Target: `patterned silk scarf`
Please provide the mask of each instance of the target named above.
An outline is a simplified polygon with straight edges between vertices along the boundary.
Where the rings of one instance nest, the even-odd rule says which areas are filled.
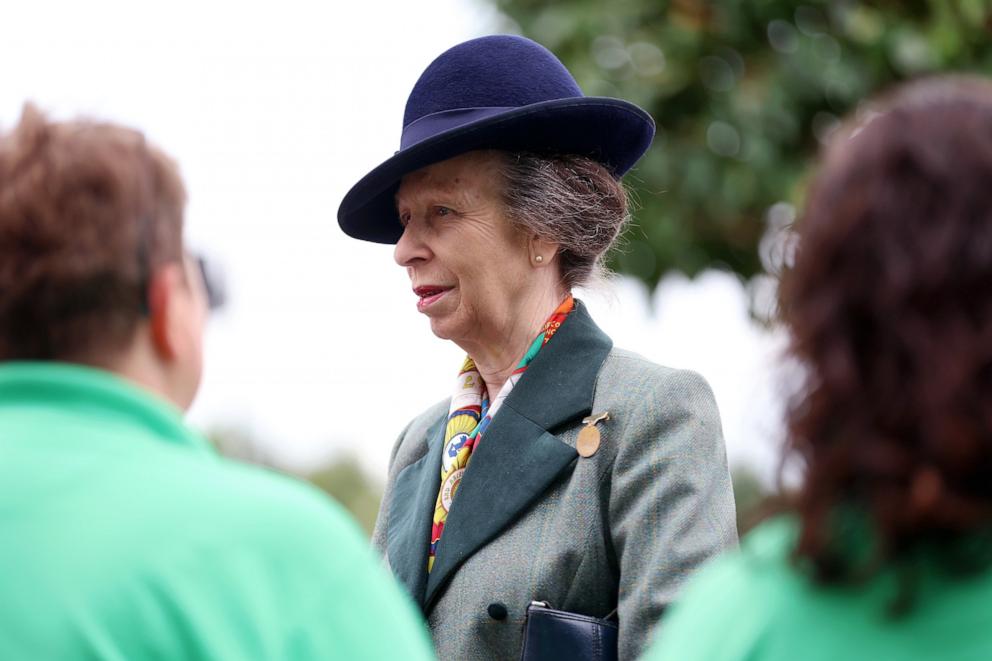
[[[495,400],[490,403],[485,384],[471,357],[467,356],[458,376],[455,392],[451,401],[445,436],[441,470],[441,486],[435,505],[428,562],[428,573],[433,569],[437,545],[442,535],[446,519],[456,492],[474,449],[480,442],[484,433],[501,406],[540,349],[549,342],[567,316],[574,309],[574,299],[570,294],[545,323],[514,371],[501,388]]]

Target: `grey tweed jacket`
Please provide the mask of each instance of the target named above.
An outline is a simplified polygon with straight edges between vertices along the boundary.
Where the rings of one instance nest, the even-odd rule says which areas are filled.
[[[633,660],[647,644],[657,620],[693,570],[712,555],[736,543],[735,507],[718,413],[710,388],[698,374],[658,366],[632,353],[612,348],[612,342],[595,324],[579,302],[550,343],[541,350],[492,421],[459,486],[429,577],[426,570],[432,516],[440,482],[441,453],[448,400],[438,403],[413,420],[402,433],[392,453],[387,485],[372,541],[425,614],[440,660],[519,659],[527,605],[533,600],[550,602],[553,607],[603,618],[615,611],[619,622],[619,659]],[[610,419],[599,424],[602,440],[598,452],[585,459],[575,449],[584,416],[609,411]]]

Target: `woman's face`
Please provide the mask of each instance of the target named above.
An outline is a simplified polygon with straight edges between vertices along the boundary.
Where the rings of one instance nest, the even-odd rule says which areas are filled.
[[[498,342],[501,333],[513,323],[514,313],[534,279],[526,236],[511,225],[504,215],[500,194],[502,183],[498,168],[498,153],[476,151],[428,166],[404,177],[396,195],[397,208],[404,231],[395,249],[395,260],[409,273],[418,310],[430,318],[432,330],[438,337],[468,344]]]

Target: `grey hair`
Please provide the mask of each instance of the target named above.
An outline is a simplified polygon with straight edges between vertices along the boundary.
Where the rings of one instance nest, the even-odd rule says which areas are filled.
[[[526,152],[504,153],[500,169],[504,182],[503,198],[508,219],[522,230],[558,244],[562,282],[566,289],[588,284],[607,275],[603,262],[606,254],[629,220],[629,203],[626,189],[604,166],[587,157],[568,155],[545,156]]]

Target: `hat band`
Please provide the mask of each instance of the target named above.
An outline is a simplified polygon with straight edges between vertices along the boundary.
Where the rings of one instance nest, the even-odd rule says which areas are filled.
[[[507,107],[487,107],[461,108],[437,112],[425,115],[405,126],[402,132],[400,149],[404,150],[422,141],[449,130],[456,128],[512,110],[518,109],[514,106]]]

